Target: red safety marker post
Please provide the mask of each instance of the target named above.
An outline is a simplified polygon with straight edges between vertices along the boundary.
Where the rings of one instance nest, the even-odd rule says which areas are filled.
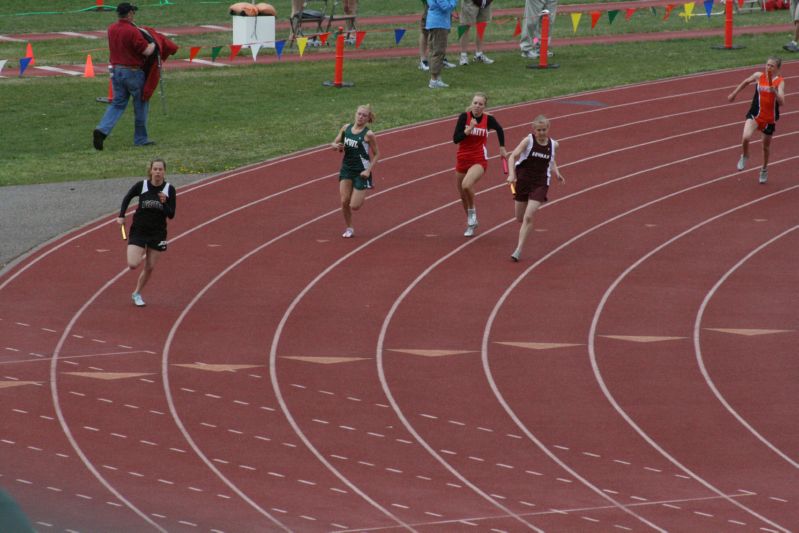
[[[344,44],[345,44],[344,28],[339,26],[336,38],[335,67],[334,68],[334,80],[322,82],[324,86],[340,88],[351,87],[355,84],[343,81]]]
[[[712,47],[715,49],[719,49],[730,50],[744,48],[738,45],[733,45],[733,2],[736,0],[725,0],[725,36],[724,45],[722,46],[717,45]]]
[[[539,60],[537,64],[528,65],[528,68],[542,69],[559,68],[559,64],[552,64],[548,63],[548,51],[550,28],[550,12],[547,10],[542,10],[540,17],[541,36],[539,50]]]

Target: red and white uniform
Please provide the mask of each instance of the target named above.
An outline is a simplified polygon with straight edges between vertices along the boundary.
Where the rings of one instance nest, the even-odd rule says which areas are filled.
[[[487,140],[489,128],[488,127],[488,113],[483,113],[471,131],[458,145],[458,149],[456,159],[456,170],[459,172],[466,172],[473,164],[479,164],[486,168],[487,166]],[[467,114],[467,118],[471,119],[471,114]]]

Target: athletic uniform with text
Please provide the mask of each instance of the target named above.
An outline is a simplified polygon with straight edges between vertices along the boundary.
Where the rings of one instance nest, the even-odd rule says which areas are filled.
[[[766,73],[762,73],[758,81],[755,90],[751,106],[746,116],[747,119],[752,119],[756,121],[758,128],[764,135],[772,135],[775,130],[775,123],[779,118],[779,105],[777,101],[777,90],[783,79],[780,75],[772,79],[772,83],[770,86]]]
[[[547,201],[547,195],[551,177],[551,163],[555,157],[555,145],[553,139],[549,138],[546,144],[542,145],[537,142],[534,135],[529,134],[527,138],[527,145],[519,160],[515,163],[517,181],[515,187],[516,192],[514,196],[516,201],[523,202],[534,200],[542,203]]]
[[[128,241],[130,244],[163,252],[167,249],[167,218],[171,219],[175,217],[176,203],[176,189],[167,182],[157,187],[148,180],[144,180],[133,185],[122,201],[119,217],[124,217],[129,204],[134,197],[139,197],[139,204],[133,216],[133,220]],[[167,201],[162,204],[159,198],[160,191],[167,195]]]
[[[370,129],[366,127],[358,133],[352,132],[353,124],[348,124],[344,132],[342,140],[344,147],[344,155],[339,176],[339,180],[347,179],[352,180],[354,189],[359,190],[369,189],[373,188],[371,171],[368,178],[363,178],[360,173],[369,169],[371,163],[370,158],[370,148],[366,136]]]
[[[478,164],[487,169],[487,139],[489,130],[496,130],[500,147],[505,145],[504,132],[501,126],[495,118],[487,113],[483,113],[479,119],[470,112],[464,112],[458,117],[452,141],[458,145],[455,170],[459,173],[466,173],[472,165]],[[477,119],[477,124],[467,136],[465,133],[465,128],[472,118]]]

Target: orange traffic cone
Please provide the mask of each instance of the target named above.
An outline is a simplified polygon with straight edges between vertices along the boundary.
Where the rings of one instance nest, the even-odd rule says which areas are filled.
[[[95,78],[95,73],[92,61],[91,55],[89,53],[87,56],[83,77],[88,78]]]
[[[25,58],[30,58],[29,66],[33,66],[35,63],[34,55],[33,54],[32,47],[30,42],[27,43]]]

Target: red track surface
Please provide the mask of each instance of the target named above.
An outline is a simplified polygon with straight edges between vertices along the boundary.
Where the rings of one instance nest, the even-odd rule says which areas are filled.
[[[323,147],[236,171],[180,190],[178,216],[170,225],[171,245],[146,291],[147,308],[135,309],[128,298],[136,276],[123,270],[123,244],[113,221],[83,227],[29,256],[0,278],[0,484],[15,496],[41,530],[118,531],[391,530],[442,531],[786,531],[799,529],[797,298],[799,250],[799,185],[795,176],[796,111],[785,111],[774,140],[769,184],[758,185],[759,144],[753,145],[752,169],[734,172],[745,101],[728,104],[725,97],[746,72],[736,70],[623,87],[494,110],[513,147],[539,112],[551,116],[567,186],[554,186],[522,263],[508,261],[518,235],[509,194],[495,160],[480,187],[478,237],[463,239],[464,214],[455,199],[450,119],[379,133],[383,155],[375,190],[356,217],[356,239],[342,240],[335,177],[341,157]],[[784,65],[789,90],[796,84],[799,63]]]

